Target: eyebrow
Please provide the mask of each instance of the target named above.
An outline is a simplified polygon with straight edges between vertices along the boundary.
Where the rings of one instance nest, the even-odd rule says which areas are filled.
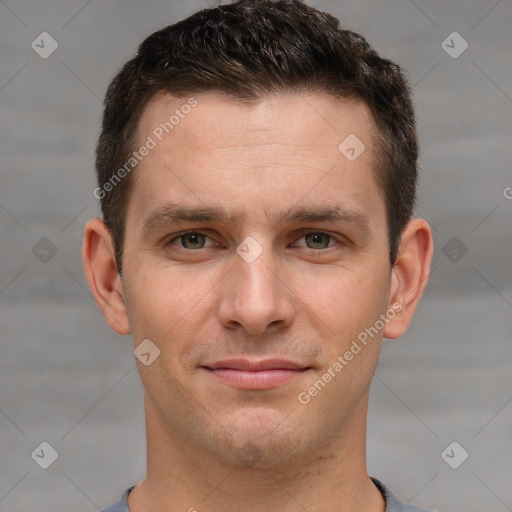
[[[230,214],[221,207],[213,206],[183,206],[170,202],[159,207],[147,215],[141,226],[141,232],[143,236],[147,235],[151,232],[165,227],[170,224],[191,223],[198,223],[202,222],[232,225],[238,221],[236,215]],[[368,236],[372,236],[372,231],[368,217],[364,212],[358,211],[336,204],[331,205],[306,207],[302,206],[295,206],[280,212],[275,212],[269,215],[266,211],[267,218],[272,221],[273,226],[289,223],[309,222],[314,223],[346,223],[355,225],[362,234]]]

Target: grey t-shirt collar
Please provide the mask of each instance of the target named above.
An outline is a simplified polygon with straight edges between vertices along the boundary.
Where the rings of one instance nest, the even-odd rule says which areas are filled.
[[[416,506],[405,503],[398,498],[383,484],[375,478],[371,477],[371,478],[384,497],[386,504],[385,512],[429,512]],[[133,486],[125,491],[118,502],[102,510],[102,512],[130,512],[128,506],[128,496],[129,494],[135,486]]]

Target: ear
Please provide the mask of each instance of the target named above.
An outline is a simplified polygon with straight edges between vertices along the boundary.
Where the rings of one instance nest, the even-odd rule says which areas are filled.
[[[99,218],[93,218],[88,221],[85,227],[82,249],[82,258],[86,277],[94,297],[108,324],[117,333],[123,335],[129,334],[130,330],[121,279],[118,273],[115,258],[115,253],[111,234],[104,222]]]
[[[411,321],[417,306],[426,286],[428,280],[433,250],[433,239],[429,224],[423,219],[414,219],[407,224],[402,234],[397,259],[392,270],[389,304],[397,313],[394,318],[387,323],[383,333],[384,338],[393,339],[402,336],[406,331]]]

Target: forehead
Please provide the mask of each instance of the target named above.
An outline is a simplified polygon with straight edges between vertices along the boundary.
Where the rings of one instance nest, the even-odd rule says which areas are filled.
[[[300,201],[336,201],[342,195],[349,208],[367,208],[382,212],[383,200],[373,177],[373,165],[376,159],[375,143],[376,129],[369,109],[362,101],[337,99],[327,95],[299,94],[281,94],[250,102],[238,100],[223,94],[209,93],[179,98],[167,94],[158,94],[147,105],[139,121],[137,133],[138,147],[151,140],[152,148],[140,163],[134,174],[135,181],[129,205],[136,217],[146,215],[149,208],[171,201],[175,203],[190,200],[210,206],[229,206],[232,211],[246,212],[251,206],[258,211],[275,211],[278,206],[288,209]],[[372,205],[375,199],[382,204]]]
[[[147,104],[138,123],[137,136],[139,141],[152,134],[163,147],[169,142],[180,143],[180,152],[196,145],[206,150],[211,146],[217,147],[222,140],[234,149],[242,143],[254,146],[259,143],[271,142],[273,136],[278,134],[282,143],[288,142],[296,147],[312,145],[330,147],[337,147],[339,140],[347,130],[357,133],[363,138],[367,148],[371,150],[377,130],[369,109],[363,101],[355,98],[338,98],[325,94],[300,94],[291,92],[270,95],[259,99],[240,99],[221,93],[212,92],[178,98],[166,93],[157,93]]]

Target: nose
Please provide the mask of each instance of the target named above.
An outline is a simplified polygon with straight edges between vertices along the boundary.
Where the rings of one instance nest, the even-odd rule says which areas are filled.
[[[279,267],[280,263],[278,259],[273,256],[271,249],[264,249],[262,253],[255,261],[249,262],[245,260],[237,254],[233,255],[233,266],[223,284],[218,312],[219,320],[224,327],[231,330],[244,330],[246,335],[257,336],[283,329],[292,325],[295,314],[293,294],[290,284],[286,282],[286,276]]]

